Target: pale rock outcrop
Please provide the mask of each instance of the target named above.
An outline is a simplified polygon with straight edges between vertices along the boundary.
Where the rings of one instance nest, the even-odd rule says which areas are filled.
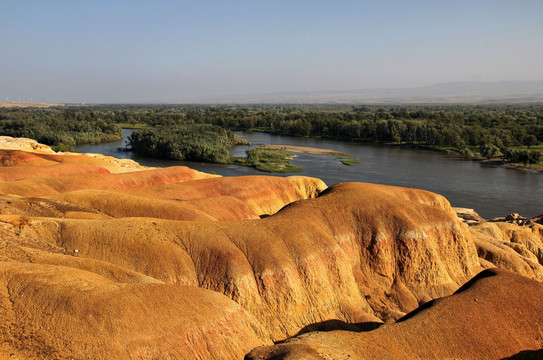
[[[78,153],[62,152],[57,153],[48,146],[40,143],[32,139],[24,138],[14,138],[7,136],[0,136],[0,157],[3,166],[25,166],[27,162],[31,162],[33,166],[68,165],[67,164],[91,165],[105,169],[109,172],[114,173],[132,172],[141,170],[150,169],[130,159],[118,159],[113,157],[100,154],[87,153],[83,154]]]
[[[8,150],[18,150],[34,152],[41,153],[55,153],[49,146],[39,143],[35,140],[27,138],[15,138],[8,136],[0,136],[0,148]]]
[[[521,275],[543,281],[543,226],[535,223],[527,226],[520,226],[514,223],[502,222],[486,222],[481,224],[469,227],[480,258],[485,260],[500,268],[506,269]]]
[[[453,209],[456,213],[457,215],[464,223],[469,224],[475,224],[480,223],[485,221],[474,209],[455,207],[453,207]]]

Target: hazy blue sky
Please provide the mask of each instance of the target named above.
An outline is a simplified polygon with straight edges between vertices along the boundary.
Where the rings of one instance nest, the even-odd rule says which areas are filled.
[[[194,0],[188,1],[144,0],[0,0],[0,99],[57,102],[121,102],[188,101],[192,98],[291,91],[337,90],[420,86],[443,82],[462,81],[543,80],[543,0],[376,0],[372,1],[270,0]]]

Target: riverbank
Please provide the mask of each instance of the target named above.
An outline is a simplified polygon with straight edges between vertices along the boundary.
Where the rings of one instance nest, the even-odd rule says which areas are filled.
[[[513,163],[509,163],[504,161],[500,159],[492,159],[476,158],[478,159],[471,159],[475,161],[480,161],[483,165],[505,167],[503,168],[511,169],[520,170],[533,173],[539,173],[543,174],[543,164],[533,164],[529,166],[524,166],[523,164]]]
[[[470,158],[466,158],[466,156],[451,148],[433,146],[414,144],[407,144],[387,143],[384,145],[396,147],[419,150],[428,150],[443,153],[459,159],[471,160],[472,161],[479,162],[483,165],[488,166],[495,166],[510,169],[519,170],[532,173],[543,173],[543,163],[533,164],[526,166],[521,163],[511,163],[499,158],[494,158],[488,159],[479,155],[476,153]]]
[[[479,155],[478,153],[474,153],[472,157],[468,158],[451,147],[437,146],[420,144],[406,143],[381,142],[369,141],[360,141],[361,144],[372,145],[380,145],[418,150],[428,150],[443,153],[459,159],[471,160],[479,162],[483,165],[488,166],[494,166],[523,171],[531,173],[543,173],[543,163],[533,164],[526,166],[521,163],[511,163],[499,158],[494,158],[488,159]],[[303,153],[320,155],[323,154],[336,156],[343,159],[352,157],[352,155],[331,149],[313,147],[297,146],[289,145],[266,144],[258,146],[277,149],[283,149],[297,153]],[[319,140],[323,140],[344,141],[340,139],[308,136],[304,138]],[[348,160],[344,161],[339,159],[345,165],[349,165],[362,161],[362,159],[356,159],[356,161]],[[274,135],[280,135],[259,129],[250,132]]]
[[[446,148],[441,148],[424,145],[403,144],[387,143],[386,146],[396,146],[406,148],[421,150],[429,150],[443,153],[462,159],[476,161],[486,166],[495,166],[535,173],[543,173],[543,164],[532,164],[528,166],[517,163],[510,163],[498,158],[487,159],[483,157],[475,155],[471,158],[466,158],[465,156],[454,150]],[[296,153],[304,153],[318,155],[332,155],[337,156],[342,164],[350,166],[355,163],[360,163],[362,159],[349,160],[344,158],[352,158],[351,154],[344,153],[331,149],[312,147],[275,144],[264,144],[258,146],[261,148],[266,148],[284,150]]]

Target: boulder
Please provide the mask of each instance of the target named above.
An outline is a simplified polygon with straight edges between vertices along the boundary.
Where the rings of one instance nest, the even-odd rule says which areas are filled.
[[[453,207],[453,209],[456,213],[459,218],[465,223],[469,224],[473,224],[480,223],[486,221],[473,209],[465,208]]]
[[[535,223],[528,226],[518,226],[517,224],[506,222],[488,222],[470,227],[470,231],[480,257],[500,268],[506,269],[524,276],[539,280],[543,280],[543,226]]]

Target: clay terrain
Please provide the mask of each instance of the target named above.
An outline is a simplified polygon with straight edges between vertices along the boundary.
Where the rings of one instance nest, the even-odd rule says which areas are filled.
[[[131,161],[90,154],[57,153],[31,140],[0,137],[0,358],[21,359],[447,359],[534,359],[543,357],[543,226],[535,219],[505,218],[487,222],[468,209],[454,210],[443,196],[426,191],[366,183],[341,183],[328,187],[317,178],[260,176],[224,177],[199,172],[186,167],[146,168]]]

